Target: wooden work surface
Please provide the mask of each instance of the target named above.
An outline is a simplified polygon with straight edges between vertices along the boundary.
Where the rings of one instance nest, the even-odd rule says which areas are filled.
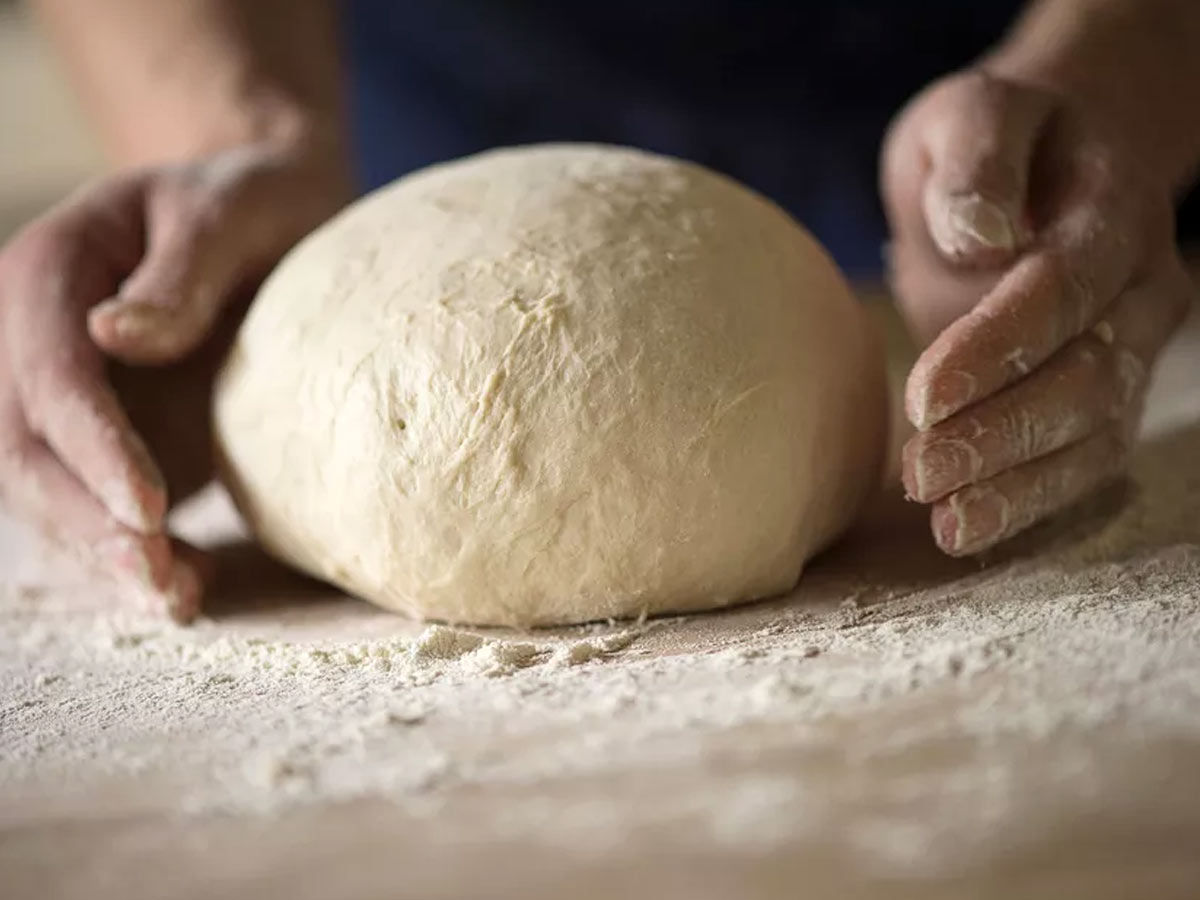
[[[1200,327],[1194,319],[1161,368],[1130,484],[980,566],[944,559],[932,548],[921,509],[883,496],[853,536],[813,565],[792,597],[709,616],[531,634],[432,632],[280,572],[234,541],[224,549],[229,574],[203,622],[182,630],[127,610],[97,586],[62,583],[11,524],[0,522],[0,896],[6,898],[567,897],[1196,898],[1200,890]],[[95,163],[24,27],[6,15],[0,23],[0,236]],[[237,536],[218,496],[184,516],[191,533],[219,543]]]
[[[0,537],[6,588],[0,600],[0,880],[6,897],[542,896],[815,897],[1195,897],[1200,891],[1200,368],[1200,327],[1194,318],[1162,367],[1132,483],[980,567],[943,558],[930,546],[921,509],[884,496],[854,536],[813,565],[793,597],[709,616],[521,635],[485,633],[485,652],[420,661],[420,627],[281,573],[236,544],[226,550],[234,574],[200,626],[180,630],[125,612],[89,587],[52,586],[11,526]],[[212,539],[228,533],[228,510],[213,501],[194,510],[186,527]],[[564,653],[615,634],[622,637],[575,666]]]

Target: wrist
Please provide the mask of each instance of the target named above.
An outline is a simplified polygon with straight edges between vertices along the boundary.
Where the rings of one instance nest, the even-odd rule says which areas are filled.
[[[249,134],[250,141],[278,152],[282,158],[293,161],[297,168],[309,178],[313,188],[322,190],[336,209],[353,198],[352,168],[345,124],[335,116],[317,113],[310,110],[292,108],[278,111],[260,124],[258,130]]]
[[[214,119],[211,127],[198,127],[180,135],[171,153],[158,155],[170,169],[178,161],[187,167],[197,162],[216,161],[218,171],[247,173],[256,172],[262,177],[256,183],[271,196],[263,198],[263,214],[269,218],[277,216],[304,220],[311,226],[333,214],[354,196],[346,130],[336,116],[273,96],[262,96],[227,109],[223,115]]]
[[[209,157],[239,147],[253,146],[291,155],[311,163],[346,168],[349,156],[344,125],[337,113],[317,108],[272,90],[246,90],[233,97],[228,93],[214,93],[186,107],[172,105],[169,117],[159,114],[153,127],[127,133],[115,149],[118,164],[128,166],[168,164]]]
[[[268,219],[281,219],[306,232],[331,216],[353,199],[354,189],[345,130],[330,118],[295,109],[275,110],[240,129],[229,132],[199,151],[197,158],[239,157],[253,161],[250,166],[264,176],[260,183],[267,194],[261,198],[261,214]],[[301,235],[287,236],[292,227],[283,227],[285,242],[289,243]]]

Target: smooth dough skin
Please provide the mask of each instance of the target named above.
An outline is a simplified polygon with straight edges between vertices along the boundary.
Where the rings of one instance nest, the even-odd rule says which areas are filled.
[[[535,625],[708,609],[788,591],[808,558],[845,528],[878,480],[886,423],[883,365],[862,312],[829,258],[807,233],[776,206],[732,181],[698,166],[634,150],[588,145],[547,145],[494,151],[414,173],[356,203],[295,247],[268,279],[248,314],[219,379],[214,415],[227,484],[258,539],[277,557],[383,606],[416,617],[476,624]]]

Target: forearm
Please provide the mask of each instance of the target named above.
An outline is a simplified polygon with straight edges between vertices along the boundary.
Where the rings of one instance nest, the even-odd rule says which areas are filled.
[[[1040,85],[1078,97],[1092,109],[1101,113],[1135,144],[1153,170],[1163,173],[1173,189],[1181,189],[1191,181],[1200,163],[1200,2],[1196,0],[1039,0],[1032,4],[1008,37],[985,62],[996,74]]]
[[[344,168],[346,157],[336,23],[332,0],[36,0],[35,5],[116,164],[131,165],[189,159],[242,143],[272,142],[310,147],[315,155],[328,155],[330,166]]]

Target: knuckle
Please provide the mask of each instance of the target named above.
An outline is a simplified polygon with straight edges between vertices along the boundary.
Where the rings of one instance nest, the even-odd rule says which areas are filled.
[[[1103,338],[1100,332],[1094,330],[1083,334],[1071,343],[1073,362],[1083,377],[1082,388],[1094,391],[1102,391],[1110,393],[1119,386],[1120,357],[1123,351],[1114,343],[1115,337]],[[1111,335],[1111,329],[1108,329],[1107,334]]]
[[[1116,193],[1120,185],[1128,181],[1121,176],[1128,167],[1109,137],[1097,134],[1088,124],[1078,120],[1069,122],[1071,141],[1067,157],[1069,164],[1081,186],[1091,193],[1106,196]]]
[[[1028,460],[1041,455],[1046,449],[1048,430],[1044,427],[1040,416],[1023,405],[1013,403],[999,412],[997,426],[1002,443],[1012,458],[1020,460]]]
[[[1007,104],[1013,100],[1015,90],[1012,83],[997,76],[984,67],[974,66],[965,70],[952,82],[956,99],[974,104],[983,104],[985,109],[990,110]]]
[[[1014,517],[1022,528],[1051,511],[1055,504],[1058,492],[1056,488],[1060,479],[1058,474],[1055,470],[1043,467],[1026,481],[1021,492],[1012,502],[1016,513]]]
[[[1046,105],[1046,93],[1030,86],[1018,83],[996,74],[983,66],[975,66],[962,73],[959,84],[961,100],[989,115],[998,127],[1010,119],[1010,114]]]
[[[1066,340],[1085,331],[1089,323],[1091,311],[1094,307],[1097,290],[1097,282],[1094,274],[1076,263],[1071,254],[1062,250],[1053,250],[1046,253],[1046,262],[1049,277],[1055,288],[1059,310],[1059,340]]]
[[[1083,335],[1074,342],[1074,354],[1083,377],[1080,389],[1101,406],[1103,413],[1107,418],[1115,420],[1123,417],[1146,384],[1148,373],[1146,367],[1136,353],[1116,341],[1109,327],[1107,339],[1095,331]]]

